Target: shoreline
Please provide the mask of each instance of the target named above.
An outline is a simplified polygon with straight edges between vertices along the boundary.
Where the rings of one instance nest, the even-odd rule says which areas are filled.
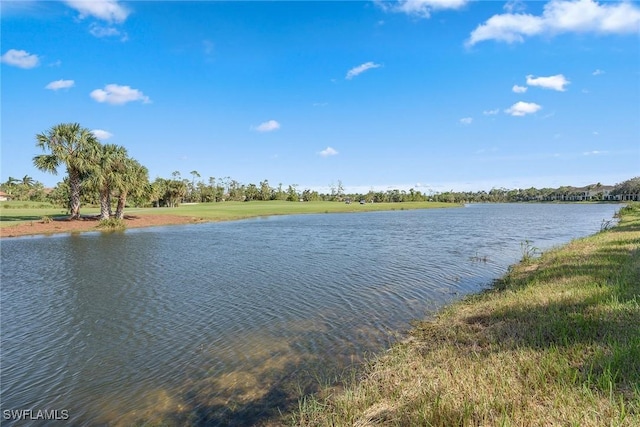
[[[394,345],[384,353],[376,355],[357,373],[322,388],[318,394],[300,397],[298,410],[289,415],[292,425],[307,426],[400,425],[576,425],[587,426],[614,425],[625,426],[640,425],[640,371],[637,367],[640,351],[640,203],[621,209],[620,221],[614,227],[570,242],[536,257],[516,263],[491,288],[445,307],[432,318],[418,321],[413,326],[407,339]]]
[[[150,208],[132,209],[125,213],[125,230],[136,228],[179,225],[240,220],[262,217],[281,215],[348,213],[445,208],[457,208],[463,205],[450,203],[420,202],[385,203],[361,205],[336,202],[308,202],[302,203],[270,201],[263,202],[255,201],[250,203],[242,202],[226,202],[222,204],[186,204],[176,208]],[[80,220],[69,220],[58,213],[48,221],[43,221],[43,217],[53,210],[4,208],[0,210],[0,217],[11,217],[20,223],[0,226],[0,239],[30,236],[49,236],[55,234],[93,232],[97,231],[110,232],[115,230],[96,228],[99,223],[97,212],[83,215]]]
[[[57,219],[53,219],[49,222],[45,222],[41,220],[31,221],[21,223],[0,228],[0,239],[8,238],[45,236],[49,236],[61,234],[72,234],[101,231],[102,232],[110,232],[114,230],[96,228],[100,222],[96,216],[84,216],[79,220]],[[126,229],[192,224],[212,221],[204,221],[195,217],[163,214],[144,214],[142,215],[125,215],[125,219]]]

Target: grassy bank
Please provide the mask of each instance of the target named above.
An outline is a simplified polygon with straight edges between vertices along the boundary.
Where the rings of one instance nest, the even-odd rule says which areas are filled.
[[[338,213],[422,209],[461,206],[456,204],[428,202],[378,203],[369,204],[330,202],[297,202],[275,201],[254,201],[250,202],[227,202],[219,203],[185,204],[175,208],[131,208],[126,210],[125,214],[138,216],[147,214],[160,215],[174,215],[192,217],[202,221],[219,221],[234,220],[276,215],[322,213]],[[0,227],[4,227],[19,224],[24,222],[40,220],[44,215],[53,218],[64,218],[66,214],[65,209],[55,208],[48,204],[41,204],[30,202],[0,202]],[[99,213],[99,208],[83,208],[80,212],[84,215],[95,215]]]
[[[292,424],[306,426],[363,426],[367,425],[416,426],[488,425],[521,426],[563,425],[570,426],[640,426],[640,204],[623,209],[620,225],[514,266],[490,291],[470,297],[444,310],[434,319],[416,323],[409,339],[370,362],[361,375],[339,388],[326,388],[321,394],[301,400],[299,411],[292,417]]]
[[[66,212],[65,209],[55,207],[48,203],[34,202],[4,201],[0,203],[0,227],[6,227],[32,221],[39,221],[44,217],[57,218],[64,217]],[[92,209],[91,212],[98,212],[98,209]]]

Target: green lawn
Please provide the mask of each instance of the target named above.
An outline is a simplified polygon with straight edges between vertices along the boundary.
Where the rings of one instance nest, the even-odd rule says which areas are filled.
[[[62,208],[57,208],[48,203],[40,202],[4,201],[0,203],[0,227],[5,227],[15,225],[21,223],[41,220],[45,216],[53,218],[68,216],[66,210]],[[82,214],[96,214],[100,210],[96,208],[88,208],[82,210]]]
[[[420,209],[454,207],[461,206],[456,204],[428,202],[374,203],[360,204],[356,202],[349,204],[338,202],[298,202],[276,201],[252,201],[250,202],[228,202],[216,203],[184,204],[176,208],[130,208],[125,210],[125,214],[134,215],[154,214],[177,215],[193,217],[208,221],[223,221],[277,215],[323,213],[337,213]],[[51,204],[30,202],[15,202],[0,202],[0,227],[31,221],[40,220],[43,216],[56,217],[64,217],[66,213],[65,209],[51,207]],[[84,215],[94,215],[99,212],[99,208],[87,208],[83,207],[80,212]]]
[[[427,202],[379,203],[370,203],[362,205],[358,203],[324,202],[326,201],[312,202],[262,201],[253,201],[249,202],[224,202],[220,203],[184,204],[177,208],[155,208],[133,209],[127,211],[132,214],[140,213],[180,215],[198,217],[209,220],[228,220],[277,215],[324,213],[337,213],[421,209],[451,207],[460,206],[454,204]]]

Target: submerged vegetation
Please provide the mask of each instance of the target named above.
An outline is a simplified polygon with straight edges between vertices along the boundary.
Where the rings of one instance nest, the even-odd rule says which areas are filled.
[[[617,226],[576,241],[515,266],[489,291],[468,298],[442,311],[436,318],[416,323],[407,340],[371,361],[360,375],[345,381],[344,388],[326,387],[321,393],[300,399],[299,409],[291,418],[291,424],[306,426],[403,425],[536,425],[625,426],[640,425],[640,249],[640,204],[621,209],[621,221]]]

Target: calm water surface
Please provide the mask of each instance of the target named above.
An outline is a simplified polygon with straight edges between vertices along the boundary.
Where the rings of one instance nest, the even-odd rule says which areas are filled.
[[[68,425],[128,425],[151,421],[174,425],[248,425],[278,415],[278,408],[294,407],[301,392],[312,392],[318,380],[325,381],[368,354],[388,347],[398,332],[407,329],[411,320],[424,317],[461,296],[484,289],[522,256],[521,243],[526,240],[543,250],[598,231],[603,219],[611,219],[618,205],[494,204],[451,209],[271,217],[244,221],[130,230],[124,232],[3,239],[1,245],[1,409],[68,410]]]

